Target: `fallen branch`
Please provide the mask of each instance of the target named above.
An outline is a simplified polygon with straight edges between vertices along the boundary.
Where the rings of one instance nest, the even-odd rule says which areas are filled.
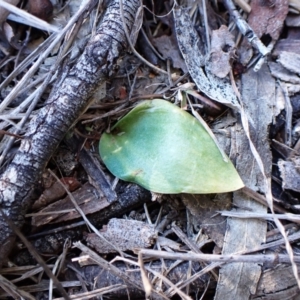
[[[69,72],[58,90],[53,92],[39,113],[29,124],[29,128],[14,159],[0,178],[0,207],[7,217],[19,226],[23,226],[25,213],[31,204],[31,194],[37,181],[51,156],[68,130],[90,103],[91,96],[99,84],[114,76],[118,58],[127,46],[127,41],[120,16],[119,0],[110,0],[100,27],[90,41],[76,64]],[[0,262],[4,263],[14,243],[14,234],[4,219],[0,219]],[[127,29],[131,30],[134,22],[136,13],[140,5],[140,0],[124,0],[123,7]]]

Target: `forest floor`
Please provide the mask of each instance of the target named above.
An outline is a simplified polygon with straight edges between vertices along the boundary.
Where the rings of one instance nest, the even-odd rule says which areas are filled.
[[[269,299],[299,299],[300,232],[300,2],[295,0],[209,1],[151,1],[125,0],[120,8],[120,0],[86,1],[28,0],[14,8],[18,1],[10,0],[11,7],[0,7],[2,30],[0,37],[0,173],[0,268],[0,299],[207,299],[224,300]],[[112,167],[99,152],[99,139],[112,135],[112,145],[126,134],[113,126],[143,100],[162,99],[179,108],[193,118],[189,126],[166,114],[143,126],[133,153],[114,156],[123,146],[107,152],[114,158]],[[237,174],[230,169],[227,174],[219,165],[228,164],[227,155],[244,183],[242,188]],[[135,114],[130,124],[132,130],[138,129],[139,114]],[[131,171],[135,159],[140,160],[143,170]],[[195,123],[206,132],[200,136],[191,127]],[[149,169],[156,174],[150,179],[141,177]],[[120,164],[127,164],[124,173],[118,177]],[[164,192],[155,187],[168,186],[172,177],[171,187]],[[153,153],[143,145],[145,141],[155,148]],[[149,111],[154,111],[156,101],[151,101]],[[213,146],[202,146],[207,138]],[[106,30],[115,30],[116,34],[107,34]],[[198,154],[198,145],[206,154]],[[106,34],[113,40],[109,45]],[[162,156],[167,160],[158,164]],[[32,15],[44,20],[36,20]]]

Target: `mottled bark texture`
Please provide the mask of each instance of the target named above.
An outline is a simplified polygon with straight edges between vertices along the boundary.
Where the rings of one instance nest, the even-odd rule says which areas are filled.
[[[116,68],[116,61],[127,46],[127,42],[120,16],[119,0],[110,0],[101,24],[95,35],[91,39],[77,63],[70,71],[59,89],[53,92],[38,115],[30,123],[29,128],[14,159],[7,169],[0,178],[0,206],[4,213],[19,226],[23,224],[25,212],[31,204],[30,197],[35,184],[39,178],[49,159],[70,127],[87,107],[91,96],[96,86],[114,75]],[[0,224],[0,264],[4,263],[14,241],[14,234],[5,221],[1,217]],[[140,0],[123,0],[124,15],[128,32],[132,28],[137,10],[140,4]]]

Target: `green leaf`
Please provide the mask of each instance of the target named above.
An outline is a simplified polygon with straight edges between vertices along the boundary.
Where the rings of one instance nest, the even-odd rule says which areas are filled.
[[[165,100],[147,100],[139,104],[111,128],[111,133],[104,133],[101,138],[99,146],[100,154],[103,161],[112,174],[123,180],[136,183],[153,192],[170,194],[177,193],[217,193],[233,191],[242,188],[244,185],[233,165],[229,160],[225,162],[217,146],[203,126],[191,115]]]

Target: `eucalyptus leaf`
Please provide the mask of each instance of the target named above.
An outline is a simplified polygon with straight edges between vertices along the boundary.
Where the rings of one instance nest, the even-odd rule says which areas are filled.
[[[230,160],[224,161],[223,157],[215,143],[203,126],[192,116],[178,107],[164,100],[155,99],[142,102],[121,119],[111,128],[111,132],[102,134],[99,146],[100,154],[103,161],[112,174],[123,180],[136,183],[153,192],[170,194],[179,193],[192,193],[199,194],[228,192],[242,188],[244,185]]]

